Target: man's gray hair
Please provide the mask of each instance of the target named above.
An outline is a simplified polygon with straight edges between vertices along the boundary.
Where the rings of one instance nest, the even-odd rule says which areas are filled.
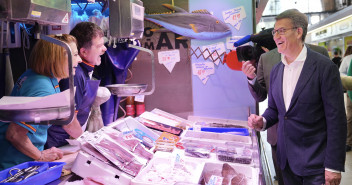
[[[306,15],[300,12],[296,9],[290,9],[281,13],[275,17],[275,19],[276,21],[282,19],[287,18],[291,20],[294,28],[295,26],[296,28],[301,27],[303,30],[302,39],[303,43],[305,40],[306,34],[307,36],[308,19]]]

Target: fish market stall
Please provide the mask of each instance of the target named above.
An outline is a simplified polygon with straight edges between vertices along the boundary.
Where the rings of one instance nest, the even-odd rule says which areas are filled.
[[[262,165],[259,158],[259,150],[256,136],[252,134],[252,130],[247,127],[245,122],[233,120],[219,120],[216,124],[212,118],[191,117],[187,120],[155,108],[152,112],[146,112],[137,118],[129,117],[118,120],[94,133],[85,132],[77,141],[81,149],[71,159],[68,171],[71,171],[70,178],[80,182],[84,179],[101,177],[104,184],[116,184],[147,185],[156,184],[160,185],[167,184],[208,184],[212,182],[216,184],[246,184],[250,185],[265,184],[263,177]],[[225,133],[200,131],[204,128],[232,128],[230,132]],[[164,130],[170,131],[175,128],[183,128],[178,136]],[[213,120],[209,123],[203,122],[201,128],[196,120]],[[64,176],[55,182],[65,182],[70,181]],[[214,127],[215,124],[225,125],[228,127]],[[151,126],[152,123],[156,125],[165,125],[160,127]]]
[[[60,148],[65,154],[63,159],[43,165],[48,173],[55,167],[55,174],[62,171],[60,179],[50,179],[49,184],[59,184],[82,183],[86,181],[95,181],[103,184],[148,185],[175,184],[179,185],[214,184],[246,184],[251,185],[268,184],[266,170],[267,163],[263,156],[259,135],[247,126],[247,115],[256,112],[256,105],[247,88],[247,80],[240,71],[229,70],[224,64],[226,53],[235,49],[232,42],[242,35],[246,35],[254,30],[252,20],[254,13],[252,1],[240,1],[225,0],[223,5],[213,6],[213,0],[181,0],[176,3],[172,1],[166,3],[162,0],[65,0],[66,4],[71,4],[71,10],[53,17],[43,11],[43,15],[49,18],[55,18],[55,23],[45,28],[46,34],[56,34],[67,33],[78,22],[91,21],[99,25],[104,31],[108,48],[100,66],[95,67],[94,74],[101,79],[100,86],[107,87],[112,94],[108,101],[99,107],[104,125],[95,132],[85,132],[77,140],[69,140],[69,145]],[[69,105],[56,119],[59,124],[63,118],[73,115],[73,83],[71,83]],[[39,15],[37,10],[27,15],[26,21],[35,21]],[[48,121],[36,117],[33,122]],[[41,0],[31,1],[38,4]],[[228,20],[232,17],[237,20]],[[127,100],[132,99],[132,103]]]

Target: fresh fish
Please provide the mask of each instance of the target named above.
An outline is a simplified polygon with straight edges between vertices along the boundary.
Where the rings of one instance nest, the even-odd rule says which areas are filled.
[[[169,4],[162,4],[167,8],[174,11],[174,13],[158,14],[151,14],[145,15],[145,19],[165,28],[166,29],[176,33],[185,37],[196,39],[205,40],[211,40],[225,37],[231,35],[231,31],[227,24],[223,22],[219,19],[212,15],[206,10],[199,10],[189,13],[183,9]]]
[[[238,173],[236,171],[233,167],[226,163],[223,164],[221,175],[222,173],[222,177],[224,177],[222,184],[223,185],[228,185],[231,181],[231,180],[235,175],[236,177]]]

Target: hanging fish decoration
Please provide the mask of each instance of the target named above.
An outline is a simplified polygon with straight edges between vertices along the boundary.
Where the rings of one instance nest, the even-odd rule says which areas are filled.
[[[206,40],[211,40],[225,37],[231,35],[231,30],[228,25],[216,17],[212,15],[206,10],[199,10],[189,13],[183,9],[169,4],[163,4],[163,6],[173,11],[173,13],[151,14],[144,15],[145,20],[152,22],[164,28],[183,36],[177,39],[189,38],[193,39]],[[151,31],[158,31],[156,28]]]

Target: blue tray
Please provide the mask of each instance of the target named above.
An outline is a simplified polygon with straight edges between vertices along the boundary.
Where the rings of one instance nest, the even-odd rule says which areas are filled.
[[[34,185],[41,185],[46,184],[59,178],[60,178],[63,166],[67,163],[63,162],[47,162],[29,161],[31,162],[26,162],[12,167],[4,170],[0,172],[0,182],[10,176],[9,173],[10,170],[15,168],[22,169],[27,168],[33,166],[39,166],[41,167],[37,170],[39,173],[19,182],[14,182],[0,183],[0,185],[23,185],[27,184]],[[18,171],[13,169],[14,173]]]
[[[244,136],[249,136],[249,132],[247,128],[227,128],[211,127],[203,127],[202,126],[201,131],[210,132],[221,133],[225,133]],[[193,130],[193,128],[189,128],[189,130]]]

